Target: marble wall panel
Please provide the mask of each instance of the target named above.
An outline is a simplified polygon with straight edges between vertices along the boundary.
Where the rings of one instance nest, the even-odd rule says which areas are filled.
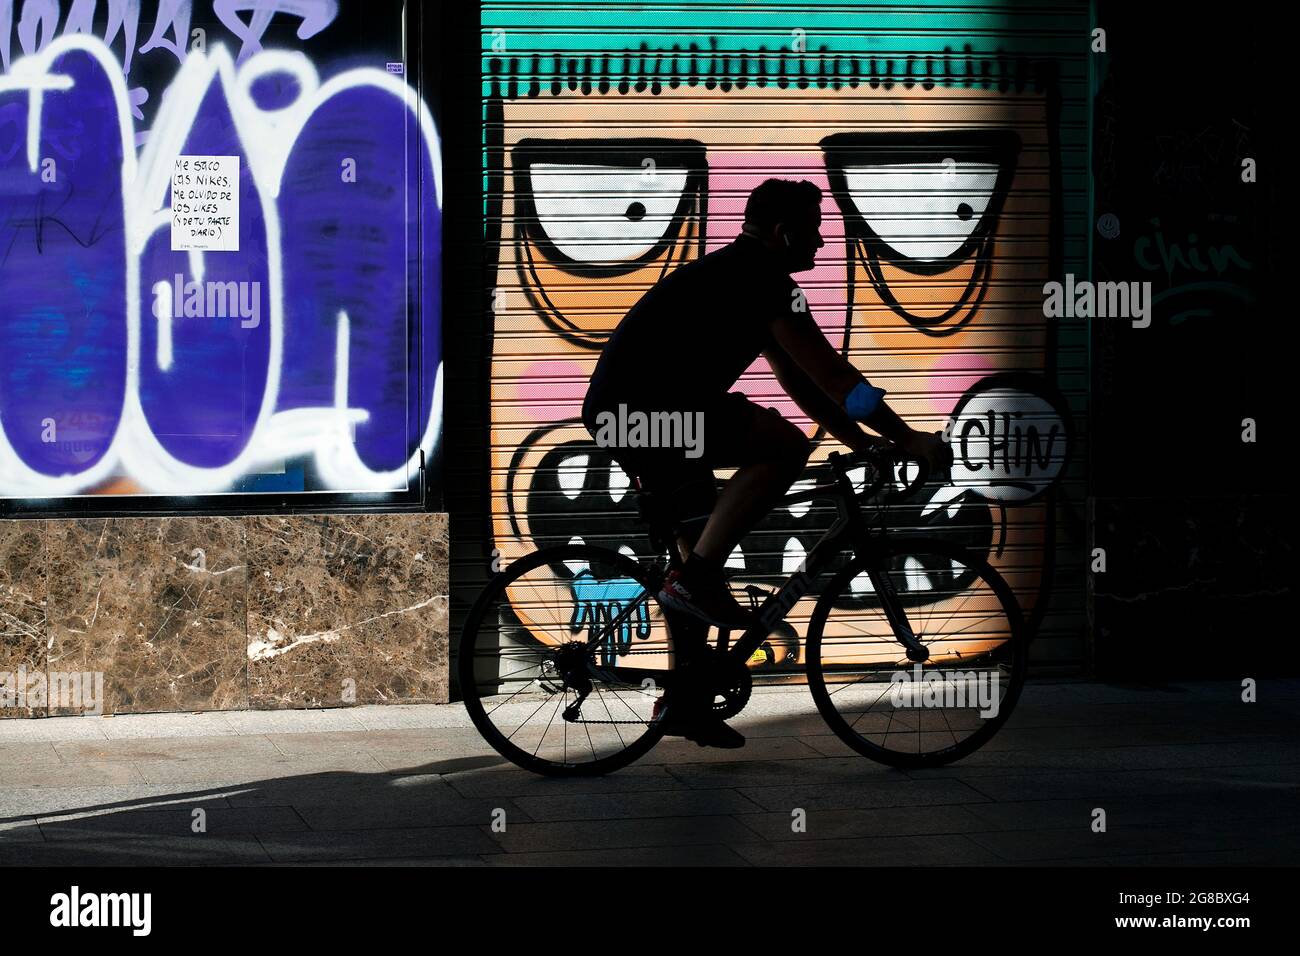
[[[45,694],[28,694],[29,685],[43,684],[47,646],[46,619],[46,554],[42,522],[31,520],[12,520],[0,525],[0,685],[0,717],[46,716]]]
[[[258,708],[333,706],[351,703],[443,702],[448,699],[447,648],[447,519],[441,514],[395,514],[387,515],[272,516],[248,518],[250,706]]]
[[[363,703],[445,702],[448,698],[447,515],[403,514],[0,520],[0,679],[13,683],[12,700],[0,695],[0,717],[103,713],[335,706]],[[47,673],[58,677],[57,689],[45,680]]]
[[[46,530],[49,573],[50,672],[103,674],[106,712],[191,711],[247,707],[246,666],[246,579],[243,519],[223,517],[85,519],[49,522]],[[76,712],[69,707],[57,708],[51,698],[51,714]]]

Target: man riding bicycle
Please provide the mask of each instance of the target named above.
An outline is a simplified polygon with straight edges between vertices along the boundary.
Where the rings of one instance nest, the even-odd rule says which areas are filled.
[[[761,353],[767,360],[781,386],[809,417],[854,452],[875,444],[858,424],[863,423],[933,469],[948,467],[952,456],[940,433],[921,433],[907,426],[884,402],[884,390],[871,384],[825,339],[791,274],[813,269],[816,252],[825,245],[820,234],[822,191],[812,182],[768,179],[748,197],[742,233],[730,244],[667,274],[632,307],[609,338],[592,375],[583,408],[584,425],[641,487],[671,503],[685,564],[669,573],[658,596],[661,604],[717,626],[744,631],[755,619],[735,601],[725,582],[723,564],[737,544],[782,497],[803,470],[812,448],[807,436],[774,409],[760,406],[730,388]],[[690,448],[608,444],[610,419],[632,413],[688,415],[703,423],[703,443]],[[716,746],[741,746],[744,738],[701,706],[691,708],[670,732]],[[722,466],[737,468],[719,495],[713,471]]]

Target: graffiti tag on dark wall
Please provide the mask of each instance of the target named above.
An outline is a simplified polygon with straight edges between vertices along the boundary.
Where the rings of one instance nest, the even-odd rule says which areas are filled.
[[[236,62],[240,64],[261,50],[263,39],[276,18],[294,22],[296,38],[303,41],[318,35],[335,20],[339,12],[338,0],[215,0],[196,9],[192,0],[72,0],[71,4],[53,0],[0,0],[0,72],[9,72],[12,60],[40,53],[59,36],[86,35],[100,38],[115,54],[128,81],[128,98],[135,120],[145,120],[141,107],[161,92],[133,74],[133,67],[150,54],[167,57],[176,68],[193,52],[205,52],[208,42],[224,41],[237,47]],[[137,145],[141,145],[148,133],[138,130]]]

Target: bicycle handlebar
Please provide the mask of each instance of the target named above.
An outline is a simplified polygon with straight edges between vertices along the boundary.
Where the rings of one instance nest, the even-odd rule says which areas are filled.
[[[859,465],[870,467],[874,473],[874,480],[868,485],[855,492],[857,497],[868,498],[878,493],[888,481],[892,482],[895,475],[895,466],[901,462],[910,461],[916,464],[917,475],[902,490],[892,489],[879,499],[880,503],[887,504],[909,497],[925,484],[931,474],[927,461],[909,458],[897,445],[883,442],[864,452],[831,453],[830,463],[837,480]],[[839,491],[834,482],[815,486],[785,497],[779,502],[783,506],[833,495]]]
[[[902,449],[895,444],[881,442],[865,452],[853,452],[846,454],[832,455],[832,467],[842,474],[861,464],[871,468],[874,473],[874,480],[859,492],[859,497],[870,498],[878,494],[888,482],[892,486],[877,500],[884,505],[908,498],[923,486],[931,475],[928,462],[923,459],[915,459],[903,453]],[[898,465],[910,461],[915,468],[915,475],[900,489],[893,487]]]

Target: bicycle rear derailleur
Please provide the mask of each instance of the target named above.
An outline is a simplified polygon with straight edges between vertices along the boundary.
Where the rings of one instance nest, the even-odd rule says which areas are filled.
[[[539,687],[551,694],[561,693],[566,689],[575,691],[576,699],[565,707],[561,715],[566,722],[574,722],[579,719],[582,705],[593,689],[588,669],[590,647],[584,641],[570,641],[560,646],[552,657],[542,662],[541,667],[542,674],[537,680]]]

